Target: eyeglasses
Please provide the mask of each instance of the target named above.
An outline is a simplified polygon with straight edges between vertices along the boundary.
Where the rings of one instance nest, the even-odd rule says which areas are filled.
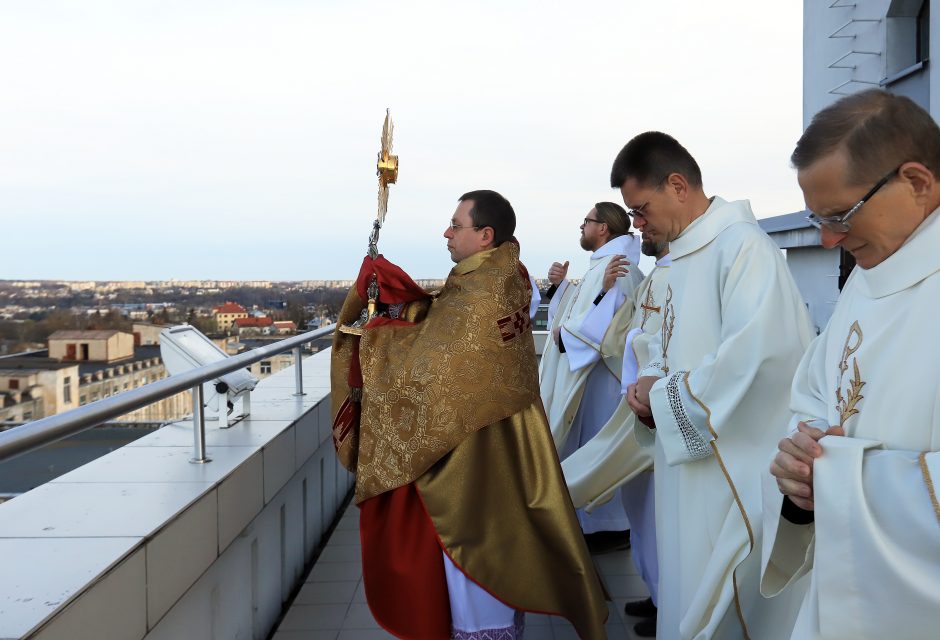
[[[583,226],[587,225],[589,223],[605,224],[605,222],[595,219],[585,217],[583,220]]]
[[[637,216],[645,217],[644,209],[650,204],[651,200],[648,200],[638,207],[629,209],[628,208],[627,213],[631,218]],[[671,174],[667,174],[656,183],[655,191],[659,191]]]
[[[818,230],[824,227],[828,230],[837,233],[845,233],[849,231],[851,226],[847,221],[869,200],[886,184],[897,174],[903,164],[902,164],[879,180],[872,189],[865,194],[857,203],[847,210],[828,216],[823,217],[811,212],[805,219]]]
[[[644,217],[644,210],[650,202],[649,200],[642,205],[634,209],[628,209],[627,213],[631,218],[637,216]]]
[[[449,225],[450,229],[455,232],[461,229],[468,228],[472,228],[478,230],[484,227],[481,226],[471,225],[461,225],[450,221]]]

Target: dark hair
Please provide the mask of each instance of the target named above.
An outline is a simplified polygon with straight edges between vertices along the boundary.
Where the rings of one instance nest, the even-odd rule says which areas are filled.
[[[490,190],[475,190],[464,194],[459,198],[459,202],[470,201],[474,202],[470,214],[474,226],[481,227],[492,227],[494,234],[494,246],[498,246],[512,238],[515,230],[516,222],[515,213],[509,201],[497,192]]]
[[[796,145],[791,157],[792,164],[798,170],[803,170],[824,157],[841,149],[845,150],[848,160],[847,183],[854,186],[875,182],[893,168],[910,161],[921,162],[936,176],[940,166],[940,128],[928,113],[907,97],[899,96],[877,89],[871,89],[844,97],[816,114]]]
[[[631,221],[627,213],[622,206],[611,202],[599,202],[594,205],[597,215],[598,220],[607,224],[609,234],[612,238],[628,234],[629,233]]]
[[[672,173],[682,174],[692,187],[702,187],[702,178],[700,168],[689,152],[674,138],[662,132],[651,131],[637,135],[624,146],[615,159],[611,171],[610,183],[612,188],[620,188],[627,180],[633,178],[640,186],[652,186],[660,183]]]

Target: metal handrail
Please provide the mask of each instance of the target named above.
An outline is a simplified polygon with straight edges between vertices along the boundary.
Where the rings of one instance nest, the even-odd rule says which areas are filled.
[[[254,349],[241,354],[182,373],[67,411],[0,432],[0,462],[42,447],[96,426],[110,419],[172,396],[182,391],[201,389],[203,383],[285,351],[294,350],[297,388],[295,395],[303,395],[300,350],[302,345],[332,333],[337,325],[332,325],[279,341],[274,344]],[[206,462],[203,433],[203,445],[201,455],[197,444],[196,462]],[[202,406],[194,417],[194,422],[202,422]],[[198,443],[200,438],[197,427],[195,436]]]

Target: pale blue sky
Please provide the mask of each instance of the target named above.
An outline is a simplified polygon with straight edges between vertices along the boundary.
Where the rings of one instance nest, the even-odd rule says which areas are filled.
[[[569,2],[501,1],[475,3],[269,0],[265,1],[5,0],[0,6],[0,205],[5,241],[1,278],[98,279],[218,278],[287,280],[354,277],[375,215],[375,159],[385,107],[392,108],[401,168],[379,249],[417,278],[445,276],[451,265],[441,234],[462,192],[483,187],[501,191],[515,206],[524,261],[541,278],[553,260],[571,260],[571,275],[582,274],[588,257],[578,246],[579,222],[597,200],[621,201],[607,183],[612,159],[630,136],[653,128],[671,133],[687,146],[702,166],[707,192],[730,199],[749,198],[759,218],[799,210],[803,202],[787,158],[801,132],[802,2],[773,3],[773,13],[747,0],[686,0]]]

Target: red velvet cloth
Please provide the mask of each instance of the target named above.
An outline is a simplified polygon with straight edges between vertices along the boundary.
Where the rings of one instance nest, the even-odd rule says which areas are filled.
[[[449,640],[451,629],[450,606],[442,553],[433,524],[413,483],[403,486],[360,503],[360,532],[362,552],[363,577],[367,601],[375,619],[384,629],[398,637],[410,640]]]
[[[424,289],[415,283],[401,268],[379,255],[374,260],[367,255],[364,259],[356,283],[358,296],[364,301],[368,299],[367,288],[373,274],[377,276],[379,288],[379,301],[388,304],[394,304],[414,301],[428,296]]]

